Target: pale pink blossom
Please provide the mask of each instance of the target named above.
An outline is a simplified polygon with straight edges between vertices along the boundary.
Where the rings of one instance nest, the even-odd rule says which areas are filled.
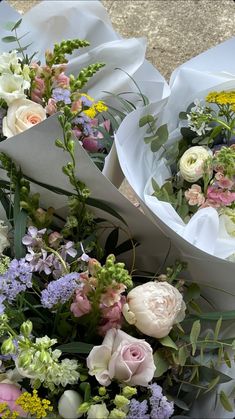
[[[69,87],[70,80],[68,76],[66,76],[63,72],[61,73],[56,77],[55,81],[57,86],[60,87],[65,88]]]
[[[214,186],[209,186],[207,190],[207,198],[213,201],[217,204],[220,204],[220,206],[227,206],[231,204],[231,203],[235,201],[235,192],[231,192],[228,190],[225,191],[218,188],[212,187]]]
[[[217,181],[217,183],[220,188],[227,189],[232,189],[234,182],[230,179],[228,177],[224,176],[224,174],[220,172],[218,172],[215,174],[215,178]]]
[[[31,98],[33,101],[42,105],[43,104],[43,100],[42,100],[44,92],[45,92],[45,83],[43,79],[37,76],[36,76],[34,80],[34,87],[31,93]]]
[[[14,384],[4,383],[0,383],[0,403],[7,403],[8,407],[13,411],[15,411],[19,413],[22,417],[26,417],[27,415],[22,409],[20,406],[15,403],[17,399],[21,396],[22,393],[19,387]],[[0,413],[0,418],[4,415]]]
[[[205,198],[203,194],[200,186],[196,184],[193,184],[189,190],[185,191],[185,197],[188,202],[189,205],[195,205],[199,206],[203,204],[205,200]]]
[[[91,310],[91,305],[89,300],[88,299],[86,294],[85,294],[83,289],[77,289],[75,292],[75,297],[73,302],[70,307],[71,312],[72,312],[75,317],[80,317],[84,315],[89,313]]]
[[[55,99],[51,98],[48,101],[47,105],[46,106],[46,112],[48,115],[52,115],[56,113],[57,111],[57,107]]]
[[[106,307],[110,307],[114,305],[115,303],[119,302],[121,298],[121,294],[126,291],[126,286],[123,284],[116,283],[115,281],[107,288],[105,293],[101,295],[101,299],[100,300],[101,304],[105,305]]]
[[[71,111],[73,112],[77,112],[82,110],[82,101],[80,100],[76,100],[78,101],[74,101],[71,106]]]
[[[121,328],[121,327],[123,320],[122,310],[124,305],[126,302],[126,297],[122,296],[120,300],[112,306],[110,307],[105,307],[105,306],[101,308],[101,323],[99,327],[99,335],[104,336],[109,329],[116,328]]]
[[[93,347],[87,359],[87,365],[89,370],[89,374],[96,377],[96,379],[102,386],[106,386],[110,385],[113,379],[131,386],[135,386],[138,385],[146,387],[153,378],[155,370],[155,366],[153,358],[153,352],[151,347],[144,339],[137,339],[118,329],[112,329],[107,332],[102,344],[102,345]]]

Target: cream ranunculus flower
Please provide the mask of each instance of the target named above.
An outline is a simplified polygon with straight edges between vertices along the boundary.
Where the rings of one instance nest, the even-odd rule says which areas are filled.
[[[10,52],[5,52],[1,54],[0,55],[0,74],[6,73],[10,73],[19,74],[21,71],[21,66],[19,61],[19,57],[17,55],[17,51],[14,50]]]
[[[193,183],[200,179],[203,175],[204,171],[204,166],[205,162],[211,155],[211,151],[201,146],[194,146],[187,150],[183,155],[180,160],[180,173],[183,179],[191,183]]]
[[[0,256],[3,253],[4,249],[10,246],[10,244],[8,238],[8,228],[5,224],[4,226],[4,222],[0,220]]]
[[[26,89],[29,89],[30,85],[30,82],[25,80],[21,75],[11,74],[3,74],[1,75],[0,76],[0,98],[5,100],[7,104],[8,105],[9,105],[14,101],[17,99],[22,99],[26,97],[25,92]]]
[[[174,324],[181,322],[184,319],[186,306],[183,300],[181,293],[173,286],[166,282],[156,282],[152,281],[136,287],[130,291],[127,297],[127,303],[123,309],[123,314],[127,321],[132,324],[135,324],[136,328],[146,335],[158,338],[162,338],[168,335]]]
[[[3,135],[8,138],[20,133],[28,129],[46,119],[46,111],[41,105],[34,102],[28,99],[18,99],[11,103],[8,109],[6,117],[4,117],[3,122]]]
[[[121,383],[125,383],[131,386],[135,386],[138,385],[146,387],[152,379],[154,375],[155,368],[152,349],[150,345],[145,340],[137,339],[118,329],[109,329],[103,341],[102,345],[93,347],[87,359],[87,365],[89,370],[89,374],[96,377],[97,381],[104,386],[108,386],[113,378]]]

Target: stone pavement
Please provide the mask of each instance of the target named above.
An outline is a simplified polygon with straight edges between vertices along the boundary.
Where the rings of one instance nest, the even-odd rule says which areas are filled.
[[[108,11],[114,27],[123,37],[146,37],[148,46],[146,58],[150,60],[168,80],[173,70],[178,66],[189,59],[225,40],[235,35],[235,2],[232,0],[103,0],[104,5]],[[15,8],[24,12],[37,3],[37,0],[9,0],[9,3]],[[131,200],[135,200],[133,195],[129,188],[124,187],[122,190]]]

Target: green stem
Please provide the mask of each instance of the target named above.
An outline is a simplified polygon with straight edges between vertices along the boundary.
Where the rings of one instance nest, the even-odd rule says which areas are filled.
[[[22,47],[20,43],[19,39],[17,35],[17,31],[15,28],[15,35],[17,42],[18,45],[20,50],[22,51],[20,51],[22,55],[24,60],[26,61],[26,57],[22,49]]]
[[[66,274],[68,274],[70,272],[68,268],[66,263],[59,253],[55,250],[49,247],[45,246],[44,245],[44,249],[54,254],[60,261],[63,267],[65,275]]]

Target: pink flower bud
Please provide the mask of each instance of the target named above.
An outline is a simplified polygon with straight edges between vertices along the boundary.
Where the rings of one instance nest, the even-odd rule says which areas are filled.
[[[91,152],[99,152],[97,151],[101,148],[100,147],[99,143],[95,137],[91,137],[91,136],[83,139],[83,148],[88,151]]]
[[[83,289],[77,289],[76,292],[74,302],[71,304],[70,309],[74,316],[76,317],[80,317],[90,312],[91,310],[91,306],[90,302],[85,294]]]

